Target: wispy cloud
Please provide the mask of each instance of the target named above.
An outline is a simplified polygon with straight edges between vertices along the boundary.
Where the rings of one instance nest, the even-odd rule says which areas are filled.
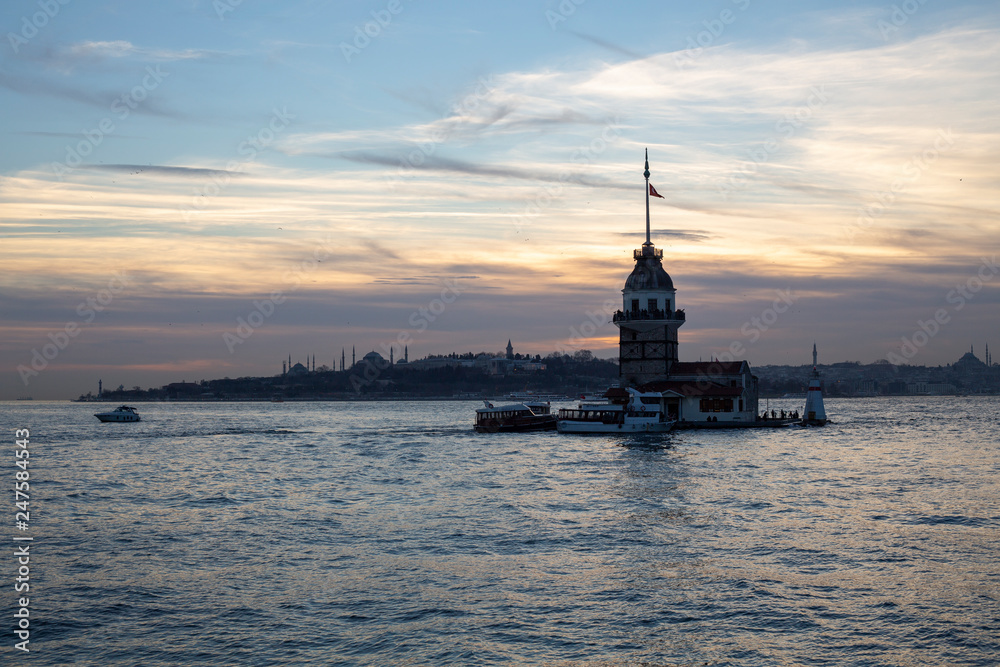
[[[620,189],[633,189],[633,185],[627,183],[614,181],[577,172],[566,172],[546,171],[493,164],[481,164],[439,156],[426,156],[420,164],[408,165],[408,168],[430,171],[439,171],[481,176],[516,179],[539,182],[572,183],[589,187]],[[325,157],[335,157],[354,162],[387,166],[398,166],[402,163],[399,157],[366,151],[327,154]]]
[[[22,76],[0,70],[0,86],[17,93],[27,96],[41,96],[75,102],[110,112],[112,104],[122,96],[121,90],[98,90],[92,87],[68,84],[39,76]],[[150,96],[130,109],[130,113],[177,119],[182,119],[186,116],[167,107],[154,97]]]
[[[147,164],[148,165],[130,164],[98,164],[96,165],[82,165],[80,169],[92,171],[105,171],[137,175],[140,174],[188,178],[205,178],[215,176],[246,176],[246,172],[233,171],[221,169]]]
[[[638,60],[644,59],[646,56],[625,48],[619,45],[589,34],[568,30],[567,32],[574,35],[579,38],[608,50],[625,56],[631,59]]]
[[[138,46],[126,40],[114,40],[112,41],[86,41],[57,46],[39,51],[35,59],[45,66],[68,74],[83,67],[92,67],[108,61],[125,60],[147,63],[159,63],[219,59],[233,54],[209,49],[174,49]]]
[[[675,239],[695,243],[705,242],[713,238],[713,235],[703,230],[691,230],[659,229],[651,229],[651,235],[660,238],[667,237],[667,239]],[[619,232],[618,236],[636,238],[636,232]]]

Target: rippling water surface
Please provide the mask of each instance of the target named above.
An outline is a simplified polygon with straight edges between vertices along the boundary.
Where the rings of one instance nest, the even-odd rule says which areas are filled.
[[[0,404],[7,439],[3,486],[13,486],[13,428],[31,428],[31,655],[13,651],[14,635],[6,629],[2,657],[34,664],[291,664],[470,665],[495,663],[701,665],[997,665],[1000,654],[1000,400],[993,398],[827,400],[834,424],[822,429],[690,432],[635,438],[541,434],[474,434],[473,402],[219,404],[141,404],[139,424],[100,424],[93,404],[11,402]],[[14,611],[12,557],[1,558],[5,609]],[[798,401],[771,401],[772,407],[801,408]]]

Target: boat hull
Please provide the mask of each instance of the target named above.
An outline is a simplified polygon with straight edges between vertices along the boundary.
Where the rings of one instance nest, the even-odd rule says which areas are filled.
[[[674,422],[656,422],[644,421],[640,422],[608,423],[593,421],[560,420],[557,424],[557,430],[562,433],[663,433],[670,432],[674,427]]]
[[[488,420],[482,423],[477,423],[474,427],[477,432],[484,433],[513,432],[525,432],[555,430],[557,422],[555,416],[550,416],[528,417],[503,420]]]
[[[102,422],[137,422],[142,420],[138,415],[119,415],[99,413],[94,415]]]

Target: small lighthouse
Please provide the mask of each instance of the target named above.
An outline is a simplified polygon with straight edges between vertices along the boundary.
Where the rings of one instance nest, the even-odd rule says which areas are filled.
[[[814,342],[813,351],[813,369],[807,393],[806,401],[801,424],[821,426],[827,424],[827,419],[823,399],[820,378],[817,365],[817,349]]]

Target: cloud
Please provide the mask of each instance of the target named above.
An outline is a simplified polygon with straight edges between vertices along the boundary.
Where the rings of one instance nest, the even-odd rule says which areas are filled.
[[[77,140],[81,137],[81,133],[58,132],[46,131],[19,131],[14,133],[19,135],[55,138],[69,138]],[[106,135],[104,138],[131,138],[129,139],[142,138],[134,135],[129,135],[114,133]]]
[[[695,243],[699,243],[707,241],[714,237],[713,235],[703,230],[697,230],[689,231],[670,229],[651,229],[651,235],[659,238],[666,237]],[[619,232],[618,236],[633,238],[637,235],[633,232]]]
[[[36,56],[36,60],[46,66],[68,74],[80,68],[92,68],[108,61],[123,60],[156,63],[218,59],[232,54],[219,51],[204,49],[185,49],[179,50],[160,48],[141,47],[123,39],[112,41],[86,41],[45,49]]]
[[[74,58],[137,58],[150,61],[169,61],[202,59],[223,56],[222,52],[203,49],[190,49],[178,50],[138,47],[127,41],[119,40],[115,41],[88,41],[70,45],[64,48],[64,53],[68,56]]]
[[[581,39],[634,60],[643,60],[646,56],[630,50],[608,41],[588,34],[569,30],[568,33],[572,34]]]
[[[90,171],[106,171],[118,173],[157,175],[174,177],[203,178],[217,176],[247,176],[246,172],[218,169],[161,165],[113,164],[100,164],[96,165],[81,165],[80,169]]]
[[[102,109],[106,113],[110,113],[112,106],[122,95],[121,91],[101,90],[64,84],[37,76],[26,77],[0,71],[0,86],[27,96],[41,95],[63,100],[67,100]],[[165,107],[154,97],[148,96],[141,103],[129,107],[130,112],[140,114],[176,119],[182,119],[186,116]],[[137,85],[143,79],[140,75]]]
[[[618,189],[630,189],[635,187],[627,183],[598,178],[578,172],[556,172],[522,168],[506,165],[480,164],[439,156],[423,156],[422,161],[409,164],[403,162],[400,158],[368,151],[327,154],[324,157],[335,157],[355,162],[398,167],[402,166],[408,169],[451,172],[472,175],[557,183],[577,184],[588,187]]]

